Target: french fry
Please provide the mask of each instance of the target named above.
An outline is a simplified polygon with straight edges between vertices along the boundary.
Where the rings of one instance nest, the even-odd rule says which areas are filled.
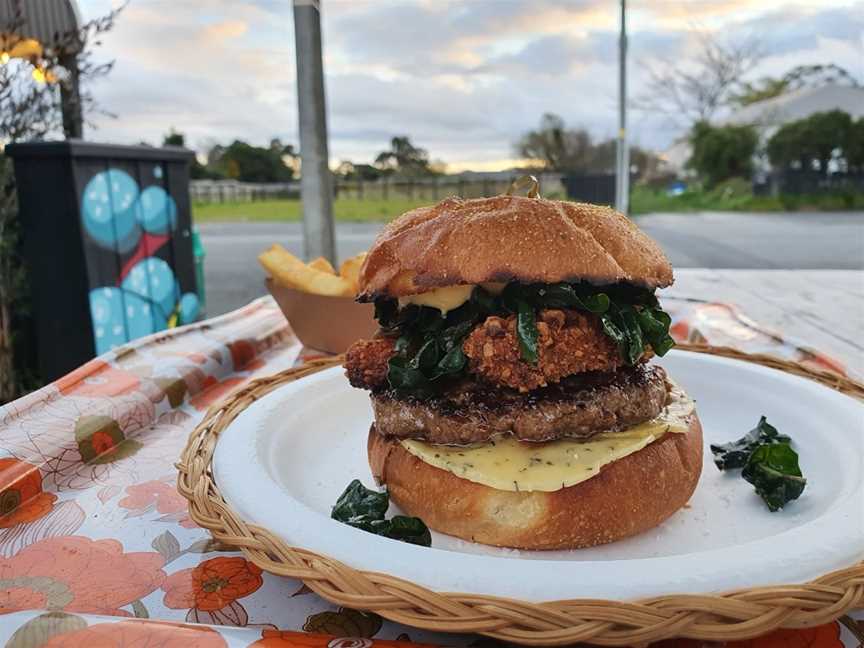
[[[358,288],[360,269],[366,257],[366,252],[363,252],[346,260],[341,264],[339,272],[340,276],[349,281],[354,288],[354,292],[356,293]]]
[[[261,264],[273,277],[276,281],[288,287],[310,293],[328,296],[354,296],[354,287],[350,282],[339,276],[333,275],[310,267],[286,250],[280,245],[276,244],[266,251],[260,254],[258,258]]]
[[[336,275],[336,271],[330,262],[326,258],[322,256],[317,258],[307,264],[309,267],[332,275]]]

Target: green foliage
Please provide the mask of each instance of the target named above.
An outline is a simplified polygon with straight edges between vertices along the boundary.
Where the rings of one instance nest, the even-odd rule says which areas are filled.
[[[294,156],[293,148],[289,146],[283,146],[276,139],[270,147],[257,147],[240,140],[236,140],[226,148],[219,147],[217,159],[209,166],[221,176],[235,179],[246,182],[286,182],[292,180],[294,176],[294,170],[285,163],[285,156]]]
[[[700,177],[711,187],[730,178],[747,178],[751,175],[753,167],[753,159],[758,143],[758,134],[752,126],[713,126],[701,120],[695,124],[691,132],[690,138],[692,153],[688,166],[696,170]]]
[[[794,90],[806,87],[819,87],[829,84],[841,83],[853,86],[858,86],[857,80],[852,77],[847,70],[834,64],[798,65],[779,78],[764,77],[755,83],[745,82],[741,84],[740,89],[731,96],[732,102],[742,106],[773,98]]]
[[[772,165],[778,168],[797,168],[809,170],[816,166],[827,175],[829,162],[835,158],[846,159],[850,166],[861,166],[860,153],[864,145],[864,118],[854,122],[848,113],[838,110],[834,110],[812,114],[807,118],[784,124],[767,142],[767,152]],[[849,161],[850,154],[853,161]]]
[[[846,160],[851,170],[856,170],[860,172],[864,172],[864,115],[852,124],[850,131],[850,136],[849,141],[845,149],[844,149]]]
[[[409,136],[394,136],[390,142],[390,148],[378,154],[375,160],[375,166],[385,175],[391,174],[403,177],[415,177],[435,175],[436,171],[430,162],[428,150],[412,145]]]
[[[616,163],[616,140],[610,139],[594,143],[590,134],[584,129],[575,129],[567,128],[562,118],[554,114],[548,113],[543,115],[538,129],[524,134],[515,146],[517,155],[540,163],[547,169],[559,171],[614,172]],[[650,175],[656,172],[659,166],[659,159],[655,154],[632,145],[630,151],[630,162],[644,175]]]
[[[633,188],[630,203],[630,212],[635,215],[656,212],[738,211],[756,212],[801,211],[836,211],[860,208],[864,205],[864,194],[845,191],[811,195],[782,194],[778,196],[754,196],[747,181],[735,178],[727,181],[707,190],[699,187],[691,188],[677,196],[669,195],[666,191],[640,185]]]

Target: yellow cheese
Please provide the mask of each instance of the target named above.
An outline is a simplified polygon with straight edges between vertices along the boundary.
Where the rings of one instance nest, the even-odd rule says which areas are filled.
[[[624,431],[603,433],[584,442],[568,439],[536,444],[519,442],[511,436],[497,438],[486,444],[467,447],[435,445],[415,440],[402,440],[402,445],[409,452],[429,464],[448,471],[462,478],[500,490],[513,491],[554,491],[580,483],[598,474],[603,466],[634,453],[668,433],[685,433],[688,428],[686,419],[694,408],[693,402],[677,389],[672,392],[672,399],[666,409],[654,419]]]
[[[439,309],[444,314],[459,307],[470,298],[474,285],[456,285],[436,289],[428,292],[407,296],[399,299],[401,307],[407,304],[413,304],[427,306]]]
[[[411,304],[421,305],[436,308],[444,314],[457,308],[470,299],[473,290],[476,286],[469,284],[443,287],[426,292],[399,298],[400,306]],[[482,287],[492,294],[500,294],[506,284],[500,283],[483,283]]]

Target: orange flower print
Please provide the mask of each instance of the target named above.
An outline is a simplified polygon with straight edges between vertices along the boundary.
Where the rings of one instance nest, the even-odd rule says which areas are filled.
[[[271,630],[262,630],[262,638],[251,644],[248,648],[368,648],[372,646],[379,648],[433,648],[426,644],[413,643],[408,640],[402,641],[401,637],[396,640],[375,640],[374,642],[367,638],[357,637],[334,637],[330,635],[315,634],[302,632]]]
[[[43,492],[41,473],[35,465],[13,458],[0,458],[0,528],[7,528],[23,523],[28,523],[44,517],[51,511],[57,498],[56,494]]]
[[[145,620],[138,621],[127,620],[123,621],[95,624],[85,628],[53,636],[40,648],[215,648],[227,648],[227,643],[220,633],[212,628],[204,626],[194,626],[168,622]]]
[[[680,320],[674,323],[670,328],[670,333],[676,342],[685,342],[688,340],[690,329],[689,324],[684,320]]]
[[[247,340],[238,340],[227,345],[231,356],[234,370],[239,371],[245,368],[256,356],[256,350],[252,343]]]
[[[222,381],[218,381],[210,375],[204,382],[201,391],[190,399],[190,403],[199,411],[205,410],[211,405],[221,400],[245,382],[245,378],[237,377],[229,378]]]
[[[135,374],[116,368],[101,360],[94,359],[56,381],[55,384],[62,394],[66,396],[107,397],[122,395],[136,390],[140,384],[140,380]]]
[[[840,625],[836,622],[810,628],[798,629],[781,629],[761,637],[742,641],[727,642],[724,648],[843,648],[843,643],[840,637]]]
[[[95,541],[79,536],[62,536],[42,540],[26,547],[9,559],[0,559],[0,612],[5,613],[28,609],[62,610],[121,616],[129,616],[128,612],[120,608],[148,595],[162,584],[166,574],[161,570],[164,560],[160,554],[153,552],[124,553],[122,545],[113,539]]]
[[[145,513],[155,508],[157,512],[177,521],[183,528],[193,528],[197,526],[187,515],[187,502],[176,490],[174,484],[163,481],[154,480],[127,487],[126,492],[127,496],[119,501],[118,505],[122,508],[141,514]]]
[[[205,561],[194,568],[182,570],[170,575],[165,581],[162,588],[165,592],[164,605],[169,608],[178,609],[194,608],[204,611],[215,611],[223,608],[240,598],[247,596],[260,588],[263,582],[260,568],[241,557],[219,557]]]
[[[141,448],[141,444],[133,440],[127,440],[118,422],[111,417],[102,415],[94,416],[87,415],[77,419],[75,426],[75,438],[82,460],[88,464],[98,464],[111,463],[134,454]]]

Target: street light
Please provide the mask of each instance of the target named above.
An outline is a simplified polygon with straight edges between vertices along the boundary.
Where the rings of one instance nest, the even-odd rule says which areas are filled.
[[[623,214],[627,215],[629,210],[629,186],[630,172],[629,151],[626,128],[626,104],[627,100],[626,79],[626,64],[627,46],[626,23],[626,0],[621,0],[620,5],[619,67],[619,125],[616,152],[617,157],[616,164],[616,195],[615,202],[617,210]]]
[[[68,138],[81,138],[83,134],[83,124],[79,85],[79,72],[77,56],[81,46],[78,36],[80,25],[80,14],[75,0],[0,0],[0,64],[7,64],[14,58],[27,60],[34,66],[33,77],[37,82],[52,83],[59,80],[46,64],[46,59],[56,58],[57,63],[67,72],[60,90],[64,132]]]

